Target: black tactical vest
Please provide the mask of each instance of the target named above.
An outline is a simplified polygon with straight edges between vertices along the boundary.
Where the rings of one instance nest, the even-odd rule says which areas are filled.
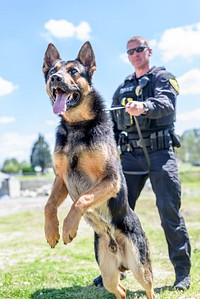
[[[164,67],[154,67],[150,72],[145,75],[148,79],[146,85],[141,89],[139,85],[139,79],[135,78],[135,76],[131,75],[125,79],[124,83],[120,87],[117,94],[118,99],[117,102],[117,106],[124,106],[130,101],[145,101],[147,98],[154,97],[154,89],[156,80],[162,72],[162,78],[165,78],[167,80],[174,77],[171,73],[166,72]],[[141,115],[137,117],[138,122],[142,131],[152,131],[156,129],[162,129],[174,124],[173,123],[175,120],[175,113],[156,119],[151,119],[145,116]],[[122,131],[131,132],[135,132],[137,131],[134,120],[134,117],[125,111],[125,108],[120,110],[116,110],[112,112],[118,130]],[[114,105],[116,106],[116,102]]]

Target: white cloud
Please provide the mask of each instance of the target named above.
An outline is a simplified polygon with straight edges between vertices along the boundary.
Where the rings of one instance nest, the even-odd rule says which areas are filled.
[[[128,57],[127,53],[123,53],[119,55],[119,57],[122,61],[123,62],[127,64],[129,64],[130,63]]]
[[[198,108],[194,110],[181,113],[178,113],[177,116],[176,128],[176,132],[181,135],[187,130],[198,129],[200,128],[199,118],[200,112],[200,108]]]
[[[20,161],[25,160],[29,161],[31,148],[33,144],[37,138],[37,134],[29,135],[22,135],[16,132],[8,132],[10,133],[5,133],[0,136],[0,155],[1,159],[0,164],[6,159],[11,158],[15,158],[19,160]]]
[[[19,162],[25,160],[30,163],[30,157],[33,144],[37,141],[38,137],[38,134],[34,134],[30,135],[31,134],[25,134],[23,135],[17,132],[9,132],[0,135],[0,167],[6,159],[15,158],[19,161]],[[51,153],[53,153],[54,144],[55,140],[55,132],[53,131],[43,135],[47,143],[49,144]]]
[[[15,118],[13,117],[0,117],[0,124],[6,124],[10,123],[15,122]]]
[[[59,21],[53,20],[49,20],[45,25],[44,27],[55,37],[60,38],[68,38],[73,37],[73,36],[75,32],[75,28],[73,24],[65,20],[57,20]]]
[[[196,109],[195,110],[182,113],[177,114],[177,121],[190,121],[190,123],[192,119],[192,122],[198,121],[199,122],[200,117],[200,108],[198,108]],[[200,127],[200,123],[199,123],[199,127]]]
[[[45,29],[47,29],[51,35],[57,38],[70,38],[74,37],[80,40],[85,40],[90,38],[91,27],[90,26],[86,21],[82,21],[78,26],[76,26],[72,23],[62,19],[63,20],[55,20],[51,19],[44,25]]]
[[[55,131],[51,132],[49,132],[44,135],[45,139],[48,144],[50,148],[50,152],[53,153],[54,148],[55,144]]]
[[[0,77],[0,96],[3,96],[11,93],[16,89],[19,87],[17,85],[13,85],[13,83],[4,79]]]
[[[149,46],[152,48],[157,46],[158,44],[157,40],[155,39],[153,39],[149,41]]]
[[[84,21],[82,22],[81,22],[79,26],[75,27],[75,31],[77,39],[82,40],[86,40],[90,38],[90,37],[89,33],[91,32],[91,28],[89,24],[85,21]]]
[[[197,24],[193,24],[186,26],[173,28],[165,30],[161,38],[160,42],[158,42],[158,47],[163,53],[163,57],[165,62],[175,59],[177,57],[189,58],[195,56],[200,56],[200,23],[195,23]]]
[[[182,77],[177,78],[180,86],[180,94],[183,95],[200,95],[200,69],[195,68],[197,69],[192,69],[181,76]]]

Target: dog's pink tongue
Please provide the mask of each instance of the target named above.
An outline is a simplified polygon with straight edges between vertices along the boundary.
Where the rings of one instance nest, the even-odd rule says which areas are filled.
[[[60,94],[62,93],[57,93],[56,96],[55,102],[53,106],[53,110],[54,114],[64,114],[66,110],[66,104],[67,98],[67,94],[64,93]]]

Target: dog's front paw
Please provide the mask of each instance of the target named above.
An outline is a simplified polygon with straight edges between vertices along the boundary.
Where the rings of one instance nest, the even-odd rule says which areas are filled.
[[[66,217],[63,224],[63,240],[64,244],[68,244],[68,243],[72,242],[72,240],[76,237],[77,233],[78,227],[77,223],[76,223],[72,221],[67,217]]]
[[[58,226],[56,227],[50,226],[50,227],[45,226],[45,234],[47,241],[52,249],[53,248],[57,245],[57,244],[59,241],[60,237],[59,233]]]
[[[59,231],[59,223],[57,217],[54,219],[46,219],[45,224],[45,234],[47,241],[51,247],[52,248],[54,248],[57,244],[60,238]]]
[[[59,223],[57,215],[57,210],[54,206],[47,203],[44,210],[45,214],[45,227],[44,225],[45,234],[47,241],[51,247],[52,248],[54,248],[57,244],[60,238],[59,231]]]

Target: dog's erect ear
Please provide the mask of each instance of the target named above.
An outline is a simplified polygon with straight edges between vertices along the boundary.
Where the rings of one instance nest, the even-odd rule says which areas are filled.
[[[88,41],[84,43],[79,52],[77,58],[81,63],[89,69],[90,76],[92,76],[94,71],[96,70],[96,65],[95,56],[91,45],[89,41]]]
[[[51,68],[54,61],[57,60],[61,60],[60,55],[58,51],[55,46],[51,43],[50,43],[47,48],[46,53],[45,51],[44,62],[42,69],[42,70],[44,74]]]

